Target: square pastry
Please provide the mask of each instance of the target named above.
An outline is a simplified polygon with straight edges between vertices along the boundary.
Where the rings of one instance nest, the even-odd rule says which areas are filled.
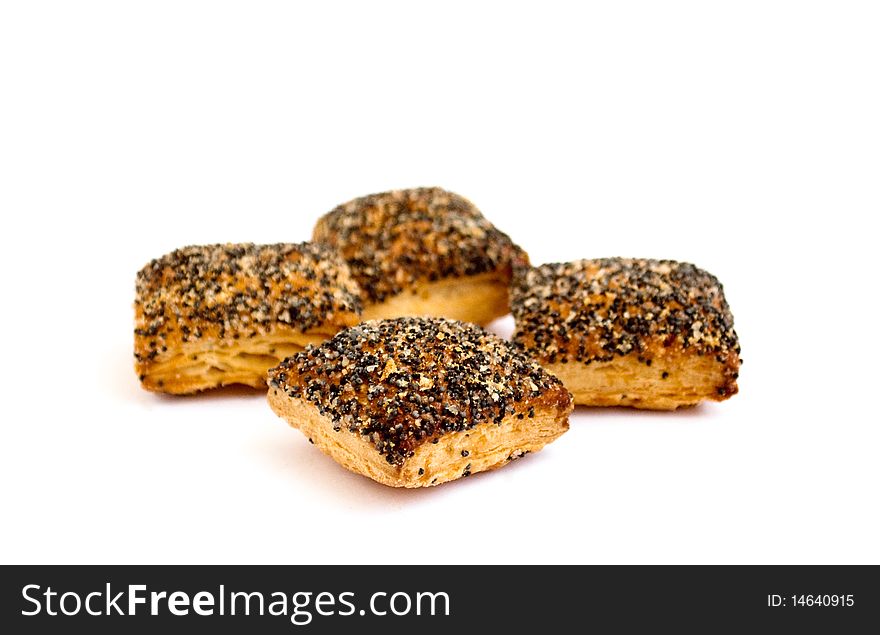
[[[503,466],[552,442],[568,429],[568,417],[572,408],[571,397],[561,382],[507,342],[471,324],[437,318],[400,318],[362,323],[288,359],[269,372],[269,402],[274,411],[345,468],[389,486],[414,488],[434,485]]]
[[[339,206],[319,219],[314,229],[313,240],[338,250],[348,263],[364,297],[364,319],[378,319],[405,316],[435,316],[466,321],[484,325],[509,312],[508,291],[514,266],[528,264],[527,256],[508,236],[494,227],[469,200],[439,188],[416,188],[388,192],[361,197]]]
[[[182,395],[233,383],[265,387],[267,370],[289,355],[302,350],[306,345],[323,341],[345,327],[358,323],[361,309],[360,293],[343,260],[323,247],[309,243],[261,245],[247,243],[184,247],[151,262],[137,274],[135,308],[135,367],[144,389]]]
[[[607,258],[544,265],[519,271],[511,292],[512,311],[516,324],[514,342],[560,379],[572,393],[576,404],[595,406],[629,406],[637,408],[669,410],[697,403],[705,399],[724,400],[737,393],[740,348],[731,313],[717,278],[691,264],[665,260]]]

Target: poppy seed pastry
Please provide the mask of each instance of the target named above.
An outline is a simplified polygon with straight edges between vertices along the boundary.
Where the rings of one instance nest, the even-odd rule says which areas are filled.
[[[358,323],[361,309],[360,290],[351,278],[345,263],[334,253],[320,246],[307,243],[262,245],[246,244],[187,246],[150,262],[137,274],[135,308],[135,367],[144,389],[182,395],[233,383],[265,388],[266,370],[305,346],[325,340],[343,328]]]
[[[666,260],[610,258],[543,265],[518,271],[511,293],[512,311],[516,324],[513,341],[560,379],[572,393],[576,404],[595,406],[631,406],[636,408],[670,410],[709,399],[721,401],[737,393],[740,347],[722,285],[714,276],[690,264]]]
[[[526,254],[484,217],[470,201],[456,194],[435,187],[392,191],[358,198],[339,206],[319,219],[314,229],[313,240],[338,250],[347,261],[364,297],[364,320],[407,316],[439,316],[485,325],[509,312],[508,292],[513,266],[529,263]]]
[[[434,485],[498,467],[544,447],[567,430],[572,398],[559,381],[505,341],[472,324],[438,318],[401,318],[368,322],[341,332],[326,342],[285,360],[269,372],[269,403],[274,411],[345,468],[389,486],[414,488]]]

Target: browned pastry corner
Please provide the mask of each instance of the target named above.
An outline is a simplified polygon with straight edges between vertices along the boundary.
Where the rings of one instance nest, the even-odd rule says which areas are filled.
[[[265,386],[267,370],[289,355],[300,351],[309,344],[317,343],[358,322],[361,309],[360,291],[339,256],[321,246],[306,243],[265,245],[233,244],[184,247],[149,263],[137,274],[135,308],[135,350],[136,370],[144,389],[181,395],[229,384]]]
[[[430,486],[498,467],[540,449],[567,430],[572,399],[561,382],[507,342],[474,325],[440,318],[402,318],[368,322],[344,331],[317,347],[310,347],[269,371],[269,402],[275,412],[304,433],[312,443],[348,469],[390,486],[412,488]]]
[[[575,404],[670,410],[709,399],[721,401],[737,393],[740,348],[730,309],[724,297],[722,285],[714,276],[690,264],[666,260],[610,258],[544,265],[519,271],[510,294],[516,326],[513,342],[535,358],[573,393]]]
[[[364,319],[377,319],[404,316],[437,316],[466,321],[484,325],[509,312],[508,292],[512,266],[529,263],[525,252],[511,242],[510,238],[492,225],[469,200],[439,188],[417,188],[369,195],[341,205],[319,219],[314,230],[313,239],[339,251],[346,260],[364,295]]]

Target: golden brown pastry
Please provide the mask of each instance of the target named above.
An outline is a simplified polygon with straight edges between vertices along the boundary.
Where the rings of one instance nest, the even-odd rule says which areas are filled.
[[[364,295],[364,320],[405,316],[440,316],[484,325],[509,312],[508,292],[513,264],[528,263],[526,254],[511,242],[510,238],[487,221],[471,202],[458,195],[439,188],[419,188],[387,192],[358,198],[338,207],[318,220],[312,238],[339,251],[346,260]]]
[[[507,342],[471,324],[437,318],[402,318],[369,322],[344,331],[324,343],[293,356],[269,372],[269,403],[275,412],[304,433],[316,446],[348,469],[390,486],[415,488],[434,485],[498,467],[543,447],[567,430],[572,398],[559,381]]]
[[[144,389],[181,395],[232,383],[265,387],[266,371],[285,357],[302,350],[306,345],[323,341],[341,329],[357,323],[361,309],[359,291],[342,259],[322,246],[306,243],[265,245],[235,244],[184,247],[149,263],[137,275],[135,309],[135,367]]]
[[[576,404],[596,406],[631,406],[636,408],[669,410],[711,399],[719,401],[736,394],[740,349],[731,314],[718,279],[691,264],[662,260],[611,258],[540,266],[519,271],[510,296],[516,325],[513,341],[560,379],[572,393]]]

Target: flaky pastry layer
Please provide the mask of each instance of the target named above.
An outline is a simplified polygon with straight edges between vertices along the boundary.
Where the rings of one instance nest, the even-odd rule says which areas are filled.
[[[735,384],[731,387],[726,371],[727,366],[705,356],[670,354],[654,358],[650,366],[638,360],[636,356],[622,356],[606,362],[595,362],[588,365],[574,362],[566,363],[544,364],[545,368],[560,379],[571,393],[576,404],[595,406],[626,406],[640,409],[671,410],[684,406],[694,405],[704,400],[723,400],[730,396],[727,391],[736,389]]]
[[[437,438],[436,442],[422,445],[399,465],[392,465],[379,455],[368,438],[335,427],[331,418],[320,414],[314,405],[302,399],[290,399],[279,389],[270,389],[269,402],[274,411],[293,427],[298,429],[323,452],[349,470],[391,487],[416,488],[433,486],[481,472],[503,467],[512,461],[539,450],[565,432],[569,426],[567,409],[552,409],[536,411],[532,418],[505,417],[499,424],[481,425],[469,430],[448,433]]]
[[[150,364],[140,378],[144,389],[172,394],[189,394],[220,386],[243,385],[265,389],[268,369],[278,364],[285,358],[302,351],[306,346],[316,344],[331,337],[333,333],[317,333],[277,332],[242,340],[233,340],[229,342],[200,342],[183,344],[181,349]]]
[[[412,289],[390,297],[383,301],[364,305],[363,320],[424,316],[442,317],[478,324],[484,326],[509,312],[509,276],[493,273],[447,279],[435,282],[424,282],[415,284]]]

